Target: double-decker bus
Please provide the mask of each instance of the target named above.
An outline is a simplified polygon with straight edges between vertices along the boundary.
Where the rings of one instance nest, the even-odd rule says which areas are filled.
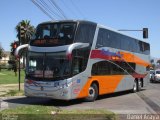
[[[150,64],[150,45],[143,41],[123,34],[117,31],[93,22],[77,20],[78,21],[70,20],[64,20],[66,21],[61,21],[45,22],[38,25],[34,36],[30,43],[26,45],[19,46],[16,51],[16,56],[21,48],[28,47],[27,58],[26,75],[24,83],[25,96],[48,97],[56,99],[68,100],[80,98],[84,98],[88,101],[94,101],[99,95],[116,92],[128,90],[139,91],[143,87],[149,82],[149,71],[148,67]]]

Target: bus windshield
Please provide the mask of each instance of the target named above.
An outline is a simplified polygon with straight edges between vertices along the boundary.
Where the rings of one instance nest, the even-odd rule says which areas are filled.
[[[72,22],[66,23],[61,22],[63,23],[54,23],[40,24],[37,28],[35,36],[31,39],[34,39],[31,41],[31,45],[36,46],[44,46],[48,47],[53,46],[68,45],[72,43],[73,43],[74,35],[75,33],[76,23]],[[39,41],[42,40],[44,41]]]
[[[71,67],[70,62],[66,57],[65,52],[51,53],[41,53],[29,52],[28,63],[27,72],[27,76],[33,78],[40,78],[48,80],[49,79],[55,80],[59,79],[63,79],[70,76]]]

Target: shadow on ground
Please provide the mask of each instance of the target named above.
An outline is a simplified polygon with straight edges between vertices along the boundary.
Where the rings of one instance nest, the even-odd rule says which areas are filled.
[[[69,106],[77,104],[81,104],[81,103],[85,102],[84,99],[79,99],[67,101],[63,100],[59,100],[46,98],[30,97],[24,97],[20,98],[12,98],[6,99],[3,101],[10,103],[17,104],[36,105],[44,105],[49,106],[62,107]],[[98,97],[97,101],[100,100],[109,98],[121,96],[129,94],[134,94],[130,92],[132,91],[124,91],[126,92],[121,92],[110,94],[102,95]]]
[[[153,82],[149,84],[160,84],[160,82],[155,81]]]
[[[30,97],[29,97],[24,97],[20,98],[16,98],[8,99],[4,100],[5,102],[17,104],[21,104],[24,105],[22,104],[29,105],[38,105],[53,106],[57,107],[60,106],[58,107],[68,106],[76,104],[81,104],[83,101],[83,99],[72,100],[68,101],[63,100],[59,100],[47,98]]]

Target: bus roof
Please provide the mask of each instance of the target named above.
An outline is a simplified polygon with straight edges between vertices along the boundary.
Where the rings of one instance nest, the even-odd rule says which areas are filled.
[[[81,22],[93,24],[98,24],[96,23],[91,21],[83,20],[58,20],[54,21],[50,21],[39,23],[42,24],[47,24],[52,23],[65,22],[80,22],[83,23]]]
[[[145,41],[144,40],[133,37],[124,33],[112,28],[108,27],[107,27],[104,25],[99,24],[95,22],[84,20],[57,20],[55,21],[48,21],[40,23],[41,24],[47,24],[52,23],[65,22],[76,22],[81,23],[85,22],[83,23],[95,24],[100,28],[102,28],[107,29],[112,31],[126,36],[137,40],[142,41],[146,43],[149,43]]]

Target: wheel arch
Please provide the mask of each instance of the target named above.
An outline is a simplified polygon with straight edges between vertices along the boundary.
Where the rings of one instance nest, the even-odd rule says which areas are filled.
[[[99,84],[98,80],[93,80],[90,85],[95,84],[97,85],[98,89],[98,95],[99,93]]]

